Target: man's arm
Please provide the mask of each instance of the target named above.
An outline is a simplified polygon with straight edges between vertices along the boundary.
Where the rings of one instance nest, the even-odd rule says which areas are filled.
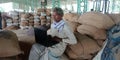
[[[65,25],[64,27],[64,31],[67,36],[67,38],[63,38],[62,41],[69,44],[76,44],[77,42],[77,41],[72,31],[69,26]]]

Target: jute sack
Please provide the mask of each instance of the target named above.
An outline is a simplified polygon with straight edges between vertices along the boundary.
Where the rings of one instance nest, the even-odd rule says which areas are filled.
[[[29,20],[34,20],[34,16],[32,14],[29,18]]]
[[[78,59],[80,57],[76,55],[72,50],[67,48],[65,52],[69,58],[70,59]]]
[[[34,23],[34,20],[29,20],[29,23]]]
[[[46,19],[46,17],[44,16],[40,16],[41,21],[42,19]]]
[[[69,60],[67,56],[64,54],[62,55],[60,60]]]
[[[22,30],[24,29],[13,30],[14,34],[15,32],[17,36],[19,41],[21,41],[33,44],[35,41],[34,31],[33,28],[28,28],[30,29],[26,29]]]
[[[37,10],[36,8],[36,12],[44,12],[46,10],[42,8],[38,8]]]
[[[6,57],[18,55],[22,53],[22,52],[19,46],[18,39],[15,33],[11,31],[5,30],[1,31],[0,32],[0,57]]]
[[[99,12],[88,12],[83,14],[79,17],[78,22],[82,24],[86,24],[89,25],[94,26],[101,29],[108,29],[114,25],[115,24],[110,17],[105,14],[103,14]]]
[[[8,26],[2,30],[16,30],[20,29],[18,26],[14,25],[10,26]]]
[[[15,30],[12,31],[15,32],[17,35],[21,49],[22,49],[23,52],[24,50],[24,55],[21,57],[25,60],[28,60],[29,53],[32,46],[35,42],[35,37],[33,28],[31,28],[27,29],[21,30],[23,29]]]
[[[2,28],[5,28],[6,26],[6,20],[2,19]]]
[[[93,26],[85,25],[81,25],[77,27],[77,30],[79,33],[88,35],[94,38],[95,39],[104,39],[105,41],[106,37],[106,31],[103,29],[99,29]]]
[[[68,13],[64,14],[63,18],[66,20],[74,22],[78,22],[78,19],[80,15],[79,15],[75,13]]]
[[[85,35],[83,35],[79,33],[75,33],[76,39],[77,37],[78,43],[77,44],[68,46],[68,48],[66,50],[66,54],[72,59],[89,59],[93,57],[89,54],[93,54],[97,52],[100,48],[96,43],[96,42]]]
[[[108,14],[108,16],[110,16],[116,24],[120,22],[120,14]]]
[[[46,9],[46,13],[47,12],[51,13],[51,9]]]
[[[29,22],[26,20],[22,21],[20,23],[21,26],[29,26]]]
[[[43,25],[47,23],[47,20],[41,20],[41,25]]]
[[[21,16],[19,17],[24,18],[28,18],[28,14],[21,14]]]
[[[83,50],[85,55],[89,54],[93,54],[98,51],[100,50],[100,48],[94,40],[85,35],[83,35],[79,33],[75,33],[76,39],[77,37],[78,42],[80,42],[82,47],[83,47]]]
[[[76,22],[66,21],[71,28],[73,32],[76,32],[77,30],[77,26],[78,28],[79,23]]]

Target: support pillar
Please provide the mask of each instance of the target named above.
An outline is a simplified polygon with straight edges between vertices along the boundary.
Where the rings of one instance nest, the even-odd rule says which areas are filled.
[[[80,14],[87,12],[87,8],[88,0],[77,0],[77,13]]]

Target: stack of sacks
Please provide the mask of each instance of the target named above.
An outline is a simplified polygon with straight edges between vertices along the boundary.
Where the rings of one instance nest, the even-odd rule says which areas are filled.
[[[34,15],[31,13],[29,13],[29,18],[28,16],[29,20],[29,26],[33,27],[34,25]]]
[[[94,26],[100,29],[108,29],[115,24],[110,17],[105,14],[103,14],[99,12],[88,12],[86,13],[85,13],[79,17],[78,22],[82,24],[86,24],[89,25]]]
[[[38,18],[37,20],[35,17],[36,21],[35,19],[36,23],[35,27],[40,27],[39,26],[39,25],[43,25],[50,26],[51,22],[51,9],[47,9],[39,8],[40,9],[36,9],[36,16],[39,16],[40,21],[37,23]],[[39,23],[39,24],[38,25],[38,23]],[[37,25],[38,26],[36,26],[36,25]]]
[[[34,15],[34,27],[39,27],[40,25],[40,17],[38,15]]]
[[[25,14],[21,14],[20,24],[20,28],[23,29],[29,28],[29,21],[28,16],[29,16],[26,12]]]
[[[87,35],[91,37],[96,40],[99,46],[102,46],[104,41],[106,38],[106,30],[102,29],[99,29],[93,26],[87,25],[80,25],[77,29],[78,32],[82,34]]]
[[[100,49],[100,48],[94,40],[85,35],[79,34],[81,33],[76,32],[75,35],[78,41],[78,43],[77,44],[68,46],[67,51],[66,49],[66,53],[70,59],[91,59],[95,53],[96,51],[97,53]]]
[[[19,26],[19,13],[15,11],[11,11],[10,14],[11,18],[12,16],[13,21],[13,25]]]
[[[5,59],[5,57],[10,57],[17,56],[23,53],[20,48],[18,41],[18,39],[15,33],[11,31],[5,30],[1,31],[0,32],[0,60]]]
[[[13,25],[13,21],[12,18],[8,18],[7,20],[6,18],[6,27]]]
[[[50,26],[51,22],[51,9],[46,9],[46,17],[47,21],[46,25],[49,26]]]
[[[41,19],[41,25],[42,25],[46,24],[47,20],[46,19],[46,12],[44,11],[45,12],[41,12],[40,21]]]
[[[78,19],[80,15],[73,13],[66,13],[65,15],[64,13],[63,19],[67,21],[68,25],[70,25],[71,28],[73,32],[76,32],[78,25],[80,25],[77,20],[78,20]]]
[[[46,15],[49,16],[51,15],[51,9],[46,9]]]
[[[39,8],[35,10],[36,14],[39,16],[42,14],[40,13],[45,11],[46,10],[42,8]]]
[[[24,55],[22,56],[22,60],[28,60],[29,53],[32,46],[35,42],[35,38],[33,26],[32,28],[26,29],[22,30],[24,29],[14,30],[12,31],[15,32],[17,35],[21,49],[22,49],[23,52],[24,50]]]
[[[120,14],[108,14],[108,17],[109,15],[116,24],[120,22]]]
[[[47,21],[46,24],[48,26],[52,25],[51,24],[51,16],[46,16]]]
[[[95,55],[100,49],[103,45],[104,40],[105,42],[106,36],[106,30],[113,26],[115,24],[110,17],[104,14],[97,12],[87,12],[89,13],[85,13],[79,17],[77,21],[80,22],[78,23],[82,25],[77,26],[77,34],[75,31],[75,35],[78,41],[78,43],[74,45],[68,46],[67,50],[66,51],[66,52],[69,57],[69,58],[74,59],[91,59],[94,55],[95,57]],[[70,20],[69,18],[66,20]]]
[[[97,42],[100,46],[103,45],[102,41],[103,43],[106,38],[106,30],[113,26],[115,24],[110,17],[105,14],[103,14],[99,12],[86,12],[88,13],[84,13],[83,16],[82,14],[78,20],[78,22],[82,24],[83,25],[80,25],[77,29],[78,32],[82,34],[85,34],[91,37],[97,41]]]

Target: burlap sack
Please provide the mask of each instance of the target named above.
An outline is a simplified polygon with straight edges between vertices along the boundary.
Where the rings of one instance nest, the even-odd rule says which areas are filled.
[[[62,55],[60,60],[69,60],[67,56],[64,54]]]
[[[2,19],[2,28],[5,28],[6,26],[6,20]]]
[[[22,49],[23,52],[24,50],[24,55],[22,57],[23,60],[28,60],[29,53],[32,46],[35,42],[35,37],[33,28],[29,28],[31,29],[26,29],[22,30],[22,29],[17,30],[13,30],[13,33],[14,31],[17,35],[21,49]]]
[[[6,19],[6,23],[12,23],[14,21],[11,19]]]
[[[47,20],[41,20],[41,25],[43,25],[47,23]]]
[[[16,35],[16,34],[11,31],[3,30],[5,31],[0,31],[0,57],[5,57],[14,56],[22,53],[22,52],[19,46],[18,39]]]
[[[29,23],[34,23],[34,20],[29,20]]]
[[[101,39],[105,40],[106,38],[106,31],[103,29],[99,29],[93,26],[85,25],[79,25],[81,26],[77,27],[77,30],[79,33],[88,35],[94,38],[95,39]]]
[[[79,17],[78,22],[82,24],[86,24],[89,25],[94,26],[101,29],[108,29],[114,25],[115,24],[110,17],[105,14],[103,14],[99,12],[88,12],[83,14]]]
[[[67,21],[68,24],[71,28],[73,32],[76,32],[77,30],[77,26],[78,28],[79,23],[75,22]]]
[[[51,9],[46,9],[46,12],[51,12]]]
[[[34,19],[34,16],[30,16],[29,19],[32,20]]]
[[[105,40],[99,39],[94,41],[96,41],[96,42],[99,46],[100,47],[102,48],[104,44]]]
[[[29,23],[29,26],[34,26],[34,23]]]
[[[70,49],[66,49],[66,53],[70,59],[78,59],[79,57],[71,50]]]
[[[19,20],[13,20],[13,23],[19,23]]]
[[[120,14],[108,14],[108,16],[110,16],[116,24],[120,22]]]
[[[16,20],[20,18],[18,16],[14,16],[14,17],[12,18]]]
[[[64,14],[63,18],[66,20],[74,22],[78,22],[78,19],[80,15],[79,15],[75,13],[68,13]]]
[[[24,18],[28,18],[28,14],[21,14],[21,16],[19,17]]]
[[[95,41],[85,35],[83,35],[79,33],[75,33],[76,39],[77,37],[78,43],[77,44],[68,46],[67,51],[66,52],[69,57],[73,59],[91,59],[92,57],[91,53],[92,54],[96,54],[95,53],[100,50],[100,48]],[[73,54],[73,55],[72,56],[72,54]]]
[[[14,34],[15,32],[17,36],[19,41],[27,42],[33,44],[35,41],[34,31],[33,28],[29,28],[29,29],[22,30],[22,29],[17,30],[13,30]]]
[[[46,19],[46,17],[44,16],[40,16],[41,21],[42,19]]]
[[[10,26],[8,26],[2,30],[16,30],[20,29],[18,26],[14,25]]]
[[[49,16],[51,15],[51,12],[46,12],[46,15]]]
[[[21,21],[20,24],[22,26],[29,26],[29,22],[27,20],[25,21]]]
[[[44,12],[46,10],[42,8],[39,8],[34,11],[39,12]]]

